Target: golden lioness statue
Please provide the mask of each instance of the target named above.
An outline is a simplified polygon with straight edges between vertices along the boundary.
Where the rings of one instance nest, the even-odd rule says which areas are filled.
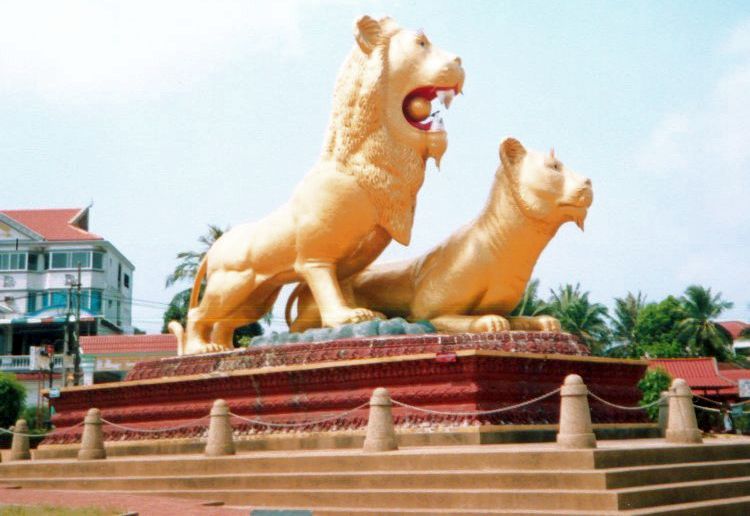
[[[437,97],[447,106],[463,86],[464,72],[459,58],[434,46],[423,33],[402,29],[390,18],[375,20],[365,15],[355,23],[355,46],[343,64],[335,86],[332,112],[321,158],[294,191],[290,201],[259,221],[236,226],[216,241],[200,265],[193,287],[186,329],[174,320],[168,326],[177,337],[179,354],[203,353],[231,349],[234,329],[258,319],[271,308],[283,284],[305,280],[319,307],[324,327],[376,318],[374,311],[353,305],[343,296],[338,281],[369,265],[393,239],[407,246],[410,240],[417,194],[423,182],[426,162],[431,156],[438,164],[448,144],[441,120],[432,112],[430,102]],[[200,287],[205,275],[206,283],[202,299],[198,302]]]
[[[559,320],[549,316],[512,317],[508,315],[520,301],[539,255],[563,223],[573,220],[581,229],[593,198],[591,181],[566,168],[551,151],[549,155],[526,150],[518,140],[508,138],[500,146],[501,165],[497,169],[488,202],[478,217],[425,255],[413,260],[374,265],[351,277],[342,286],[349,299],[391,317],[404,317],[410,320],[428,320],[440,331],[452,333],[515,330],[561,331]],[[291,323],[290,311],[296,295],[289,297],[286,315],[292,331],[301,331],[319,324],[318,308],[306,289],[297,287],[295,294],[299,296],[297,319]]]

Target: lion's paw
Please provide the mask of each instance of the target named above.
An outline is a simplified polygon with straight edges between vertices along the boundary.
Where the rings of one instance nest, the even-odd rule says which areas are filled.
[[[196,354],[213,353],[218,352],[227,351],[226,347],[220,344],[210,342],[208,343],[203,342],[199,341],[188,341],[185,346],[184,355]]]
[[[339,311],[325,321],[325,326],[334,327],[346,324],[359,323],[375,319],[379,319],[383,318],[381,314],[365,308],[356,308],[348,309],[348,308]]]
[[[545,315],[534,317],[537,328],[539,331],[554,332],[558,332],[562,331],[561,324],[559,320],[550,316]]]
[[[472,322],[471,329],[472,332],[497,332],[510,330],[510,324],[508,320],[501,316],[497,315],[485,315],[479,317]]]

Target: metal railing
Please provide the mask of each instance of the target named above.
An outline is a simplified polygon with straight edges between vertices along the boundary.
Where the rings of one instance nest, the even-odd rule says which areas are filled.
[[[0,355],[0,371],[5,372],[28,372],[32,371],[31,366],[31,355]],[[54,370],[60,370],[63,366],[63,355],[54,355]]]

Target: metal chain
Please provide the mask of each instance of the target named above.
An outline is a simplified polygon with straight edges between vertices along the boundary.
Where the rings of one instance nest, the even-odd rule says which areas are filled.
[[[41,436],[45,437],[56,433],[58,429],[56,429],[46,433],[37,433],[33,434],[27,433],[16,432],[9,429],[0,428],[0,432],[7,434],[24,436],[29,437],[34,437]],[[65,428],[75,428],[85,423],[82,421],[70,427]]]
[[[693,397],[720,406],[724,404],[722,402],[718,402],[716,401],[693,393]]]
[[[644,410],[658,404],[661,400],[661,398],[656,399],[656,400],[645,405],[631,406],[625,406],[616,404],[608,401],[598,396],[594,392],[589,391],[589,395],[595,399],[606,405],[619,409],[624,410]]]
[[[133,432],[142,433],[155,433],[171,431],[194,426],[196,422],[204,420],[211,416],[207,415],[189,422],[174,426],[155,429],[149,429],[130,427],[111,422],[101,417],[102,422],[113,427]]]
[[[561,388],[558,388],[545,394],[529,400],[513,405],[485,411],[459,411],[455,412],[427,409],[407,404],[394,399],[390,401],[395,405],[400,406],[405,408],[427,413],[439,415],[458,416],[471,416],[486,415],[503,412],[516,409],[528,405],[535,403],[560,392]]]
[[[693,404],[693,407],[704,411],[717,413],[721,413],[722,411],[718,409],[708,408],[710,407],[704,407],[699,405]]]
[[[277,423],[269,422],[247,418],[231,412],[228,414],[231,416],[246,422],[263,426],[282,428],[293,428],[309,426],[329,421],[336,420],[363,408],[369,405],[369,401],[368,401],[360,405],[344,412],[321,418],[320,419],[297,423]]]

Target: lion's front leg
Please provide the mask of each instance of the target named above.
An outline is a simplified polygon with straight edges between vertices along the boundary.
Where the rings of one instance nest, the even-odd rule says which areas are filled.
[[[322,326],[327,327],[335,327],[343,324],[360,322],[378,318],[377,313],[365,308],[357,308],[349,306],[345,299],[338,281],[336,271],[336,265],[328,262],[311,261],[296,265],[297,272],[304,278],[310,288],[320,311]]]
[[[431,318],[430,321],[437,330],[441,332],[452,333],[468,333],[495,332],[506,331],[510,329],[507,319],[501,316],[492,314],[486,315],[464,315],[452,314]]]

